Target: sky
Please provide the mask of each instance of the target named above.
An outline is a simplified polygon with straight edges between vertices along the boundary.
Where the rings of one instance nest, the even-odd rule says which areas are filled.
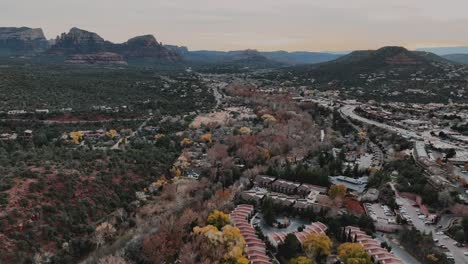
[[[450,46],[468,46],[468,0],[463,0],[216,0],[0,0],[0,26],[25,26],[43,29],[47,38],[53,38],[74,26],[97,33],[105,39],[114,42],[123,42],[136,35],[153,34],[157,39],[165,44],[188,46],[190,50],[238,50],[250,48],[266,51],[275,50],[302,51],[330,51],[368,49],[375,49],[383,46],[392,45],[404,46],[411,49],[423,47]]]

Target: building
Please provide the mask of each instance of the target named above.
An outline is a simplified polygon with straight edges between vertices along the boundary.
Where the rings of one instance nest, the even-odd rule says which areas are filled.
[[[9,115],[16,115],[24,114],[28,113],[24,110],[11,110],[6,113]]]
[[[263,188],[267,188],[270,187],[270,184],[275,181],[275,178],[268,176],[262,175],[258,175],[255,179],[255,181],[256,185]]]
[[[38,114],[48,114],[49,112],[49,110],[47,109],[37,109],[34,111]]]
[[[258,237],[255,230],[249,221],[254,211],[254,207],[251,205],[247,205],[243,204],[238,206],[231,212],[230,217],[232,225],[239,229],[246,242],[246,248],[245,250],[248,258],[251,264],[268,264],[272,263],[270,259],[266,253],[266,244],[260,239]]]
[[[272,186],[270,187],[272,191],[287,194],[296,194],[298,187],[302,184],[293,182],[282,180],[276,180],[270,184]]]
[[[330,177],[331,182],[336,185],[339,184],[345,185],[348,189],[356,192],[360,194],[364,192],[368,182],[368,177],[363,177],[356,179],[350,177],[342,176],[338,176],[334,177]]]
[[[368,235],[357,227],[347,226],[345,229],[345,233],[350,235],[353,240],[362,245],[364,249],[371,257],[376,264],[406,264],[404,262],[393,254],[389,252],[385,249],[381,247],[381,243]]]
[[[303,230],[300,232],[295,232],[293,233],[301,244],[301,246],[304,242],[307,236],[311,234],[325,234],[326,230],[327,230],[327,226],[320,222],[315,222],[313,223],[305,226]],[[277,233],[272,233],[267,236],[267,238],[271,245],[275,247],[276,248],[285,242],[286,236],[290,233],[282,232],[275,232]]]

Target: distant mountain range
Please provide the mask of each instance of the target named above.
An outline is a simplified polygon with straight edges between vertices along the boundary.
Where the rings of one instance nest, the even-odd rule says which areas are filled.
[[[458,47],[442,47],[424,48],[420,48],[416,50],[419,51],[424,51],[433,53],[441,56],[445,55],[454,54],[468,54],[468,46],[460,46]]]
[[[356,51],[332,61],[314,65],[296,66],[285,70],[307,75],[322,81],[333,80],[344,80],[352,82],[360,79],[360,75],[365,75],[381,73],[392,73],[396,78],[407,79],[413,74],[420,73],[422,74],[426,72],[432,75],[435,73],[443,73],[440,69],[441,65],[453,63],[446,59],[429,52],[415,51],[410,51],[402,47],[384,47],[377,50],[370,50]]]
[[[43,33],[42,29],[38,28],[35,29],[26,27],[14,28],[16,27],[0,27],[0,54],[12,55],[19,54],[19,55],[42,51],[46,50],[48,48],[49,44]]]
[[[173,45],[163,45],[157,41],[155,37],[150,34],[129,39],[126,43],[113,43],[104,39],[96,33],[73,27],[69,32],[64,33],[49,41],[45,38],[42,29],[35,29],[24,27],[18,28],[6,27],[0,29],[0,55],[26,55],[41,54],[45,56],[59,55],[69,57],[67,62],[74,61],[86,62],[91,60],[100,65],[99,58],[103,58],[103,63],[111,63],[115,61],[122,63],[117,57],[121,55],[124,60],[141,59],[147,59],[176,62],[182,60],[199,63],[232,64],[272,66],[306,64],[314,64],[333,60],[343,55],[337,54],[314,52],[288,52],[284,51],[260,52],[253,50],[230,51],[226,52],[218,51],[191,51],[186,47],[181,47]],[[87,55],[77,57],[72,55]],[[87,58],[85,60],[76,58]]]
[[[289,65],[306,64],[314,64],[333,60],[338,58],[343,55],[315,52],[292,52],[282,51],[262,52],[256,51],[256,56],[261,56],[263,60],[266,59],[276,62]],[[239,54],[244,54],[250,50],[236,51],[210,51],[206,50],[200,51],[192,51],[184,50],[184,46],[178,49],[185,60],[190,61],[200,62],[221,63],[226,63],[238,60]]]
[[[155,37],[151,35],[138,36],[130,39],[126,42],[117,44],[105,40],[96,33],[84,30],[74,27],[67,33],[63,33],[52,41],[48,41],[44,35],[42,29],[34,29],[25,27],[17,28],[10,27],[6,28],[0,28],[0,55],[18,55],[16,56],[39,54],[43,56],[52,56],[57,55],[69,57],[74,61],[73,55],[86,55],[87,60],[80,60],[85,62],[92,58],[99,65],[99,58],[103,58],[103,62],[110,63],[114,61],[120,64],[125,64],[117,56],[122,56],[124,60],[141,59],[156,61],[167,61],[174,62],[182,60],[181,56],[176,52],[165,47],[157,41]]]
[[[443,58],[445,58],[445,59],[459,63],[468,64],[468,53],[466,54],[452,54],[444,55]]]
[[[115,43],[105,40],[96,33],[73,27],[68,33],[63,33],[52,40],[47,40],[41,28],[18,27],[0,27],[0,56],[19,56],[39,54],[46,56],[64,56],[70,59],[63,59],[68,62],[73,61],[85,62],[92,61],[97,64],[106,63],[114,63],[122,65],[128,60],[143,60],[151,62],[159,61],[166,62],[177,62],[182,61],[198,63],[239,65],[244,66],[254,65],[262,67],[270,67],[311,64],[322,64],[328,62],[332,62],[333,67],[337,67],[341,64],[351,63],[356,60],[365,60],[370,64],[377,63],[376,58],[383,52],[392,52],[390,48],[373,53],[373,51],[357,51],[349,53],[345,52],[294,52],[280,51],[262,52],[254,50],[226,51],[211,51],[207,50],[191,51],[187,48],[174,45],[164,45],[156,40],[153,35],[147,35],[134,37],[123,43]],[[425,57],[440,61],[445,59],[460,63],[468,63],[468,47],[422,48],[415,52],[403,51],[399,50],[398,56],[393,57],[393,63],[412,64],[422,63],[417,57]],[[443,58],[435,55],[433,53],[444,55]],[[72,55],[86,55],[76,57]]]
[[[135,37],[130,39],[124,43],[118,44],[107,41],[95,33],[76,28],[72,28],[68,33],[64,33],[55,40],[55,44],[51,46],[47,53],[52,54],[70,55],[79,54],[92,54],[104,52],[109,52],[122,55],[126,59],[136,59],[149,58],[158,60],[175,61],[180,61],[181,59],[180,55],[176,52],[163,46],[161,43],[159,43],[153,35],[147,35]]]

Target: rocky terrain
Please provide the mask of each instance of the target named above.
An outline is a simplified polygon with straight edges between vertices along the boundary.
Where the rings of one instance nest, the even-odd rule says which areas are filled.
[[[64,33],[56,39],[55,43],[49,51],[52,54],[70,55],[79,54],[84,54],[86,55],[105,52],[110,52],[118,54],[127,59],[151,59],[169,61],[176,61],[180,60],[180,56],[176,51],[165,48],[162,44],[158,42],[154,36],[150,35],[139,36],[129,39],[127,42],[119,44],[113,43],[105,40],[96,33],[76,28],[72,28],[68,33]]]
[[[174,50],[168,49],[161,44],[156,39],[153,35],[143,35],[145,36],[140,36],[129,39],[126,43],[120,44],[114,44],[110,50],[123,55],[126,58],[132,59],[139,58],[149,58],[165,60],[173,61],[177,61],[181,59],[180,55]]]
[[[14,27],[0,27],[0,50],[13,54],[21,52],[22,53],[30,53],[39,51],[44,50],[48,48],[48,43],[41,28],[34,28],[22,27],[18,28]]]
[[[89,54],[78,54],[70,56],[66,63],[70,64],[91,65],[127,65],[127,63],[123,58],[121,55],[115,53],[105,52],[101,52],[103,53]]]
[[[106,49],[106,44],[109,45],[112,43],[106,41],[96,33],[83,30],[74,27],[67,33],[63,33],[55,39],[55,43],[52,47],[50,51],[51,53],[62,54],[71,54],[92,53],[101,52]]]

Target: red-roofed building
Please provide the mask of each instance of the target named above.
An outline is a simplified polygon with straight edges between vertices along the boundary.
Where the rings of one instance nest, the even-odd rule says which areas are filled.
[[[304,243],[303,242],[309,234],[325,234],[327,228],[324,224],[319,222],[315,222],[310,225],[305,226],[304,230],[300,232],[295,232],[294,234],[297,238],[302,245]],[[274,247],[278,247],[279,245],[283,244],[288,233],[282,232],[275,232],[277,233],[272,233],[267,236],[269,241]]]
[[[358,228],[350,226],[345,228],[346,234],[350,234],[353,240],[362,245],[365,251],[371,256],[375,263],[380,264],[404,264],[404,262],[397,257],[380,246],[380,242],[374,239]]]
[[[251,264],[271,264],[271,260],[266,254],[266,246],[264,242],[257,237],[255,230],[250,223],[249,219],[252,215],[254,211],[253,205],[239,205],[231,212],[230,216],[231,222],[234,226],[238,227],[240,231],[246,242],[246,250],[247,256]]]

